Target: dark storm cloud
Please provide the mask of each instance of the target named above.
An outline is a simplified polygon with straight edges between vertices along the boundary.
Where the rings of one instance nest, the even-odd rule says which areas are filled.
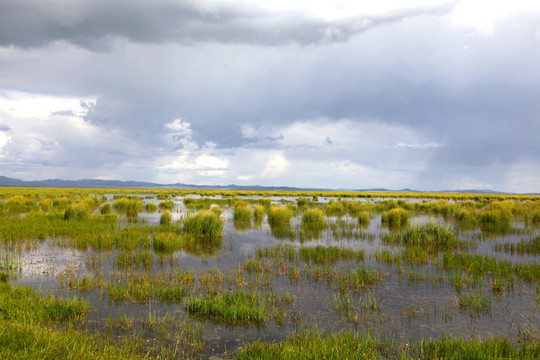
[[[132,42],[151,43],[173,42],[191,44],[203,41],[271,45],[295,43],[304,45],[348,40],[352,36],[369,28],[402,20],[404,18],[421,14],[440,14],[448,12],[453,6],[449,4],[405,9],[382,16],[359,16],[333,21],[324,21],[298,11],[286,12],[269,11],[258,6],[239,2],[209,3],[205,1],[150,1],[134,0],[98,1],[94,0],[57,2],[26,0],[5,0],[0,3],[0,44],[6,46],[35,47],[61,40],[95,50],[104,50],[108,48],[110,38],[125,38]]]

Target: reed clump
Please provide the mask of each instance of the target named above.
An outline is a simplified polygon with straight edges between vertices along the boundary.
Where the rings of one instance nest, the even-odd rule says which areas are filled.
[[[184,233],[199,238],[212,239],[221,238],[223,231],[224,224],[220,217],[213,212],[208,210],[200,210],[194,215],[189,216],[184,222],[182,230]]]
[[[268,210],[268,221],[271,226],[289,224],[292,217],[294,213],[290,209],[285,207],[275,206],[270,206]]]
[[[492,232],[506,232],[510,230],[512,222],[512,216],[511,212],[507,210],[497,209],[487,210],[482,213],[480,219],[480,224],[483,231]]]
[[[364,228],[369,226],[369,225],[371,221],[371,216],[369,212],[367,211],[359,211],[357,215],[358,220],[358,224]]]
[[[194,296],[187,298],[184,302],[187,312],[204,316],[208,316],[223,321],[235,324],[238,323],[264,323],[266,316],[266,304],[263,302],[258,293],[254,292],[244,292],[238,291],[225,293],[209,294],[205,297]]]
[[[78,204],[74,205],[72,205],[67,208],[64,213],[64,220],[84,220],[89,219],[91,215],[87,208],[88,207]]]
[[[145,208],[146,212],[150,214],[156,212],[158,207],[157,206],[155,203],[150,201],[145,206]]]
[[[242,203],[234,207],[233,217],[235,222],[239,222],[250,223],[251,221],[252,216],[253,212],[250,206],[244,203]]]
[[[307,209],[302,213],[302,227],[307,230],[316,231],[324,230],[327,226],[324,213],[321,209],[313,208]]]
[[[427,249],[440,251],[443,250],[455,249],[461,246],[464,246],[455,235],[450,227],[445,227],[433,222],[429,222],[424,224],[414,226],[410,228],[405,232],[401,234],[390,234],[385,236],[384,239],[386,242],[393,243],[402,244],[406,246],[419,246]]]
[[[405,227],[408,223],[410,216],[410,212],[402,208],[393,208],[393,209],[386,211],[382,213],[381,218],[382,223],[388,225],[389,227],[396,228]]]
[[[168,211],[163,212],[160,217],[160,225],[165,226],[170,226],[172,223],[172,216],[170,212],[170,211],[166,210]]]

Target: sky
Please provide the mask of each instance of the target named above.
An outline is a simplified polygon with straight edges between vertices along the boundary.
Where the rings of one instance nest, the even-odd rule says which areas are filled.
[[[320,0],[0,0],[0,175],[26,180],[59,179],[107,179],[207,185],[254,185],[352,189],[376,188],[430,190],[488,189],[519,193],[540,192],[540,2],[536,0],[380,0],[376,1]]]

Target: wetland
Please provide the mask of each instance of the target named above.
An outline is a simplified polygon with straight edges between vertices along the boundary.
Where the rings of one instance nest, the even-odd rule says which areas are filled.
[[[7,358],[74,358],[162,359],[399,358],[527,358],[540,358],[540,197],[513,195],[317,192],[251,192],[225,191],[1,188],[0,193],[0,356]]]

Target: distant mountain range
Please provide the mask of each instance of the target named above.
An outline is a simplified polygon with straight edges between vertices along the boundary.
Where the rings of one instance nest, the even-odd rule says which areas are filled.
[[[281,186],[238,185],[233,184],[227,185],[198,185],[177,183],[173,184],[162,184],[146,182],[92,179],[74,180],[53,179],[34,181],[27,181],[1,176],[0,177],[0,187],[43,187],[66,188],[111,188],[134,189],[178,189],[211,190],[248,190],[271,191],[346,191],[369,192],[425,192],[425,191],[406,189],[394,190],[382,188],[362,189],[340,189],[318,188],[305,188]],[[468,189],[466,190],[452,190],[430,191],[429,192],[463,193],[494,194],[504,194],[504,192],[489,190]]]

